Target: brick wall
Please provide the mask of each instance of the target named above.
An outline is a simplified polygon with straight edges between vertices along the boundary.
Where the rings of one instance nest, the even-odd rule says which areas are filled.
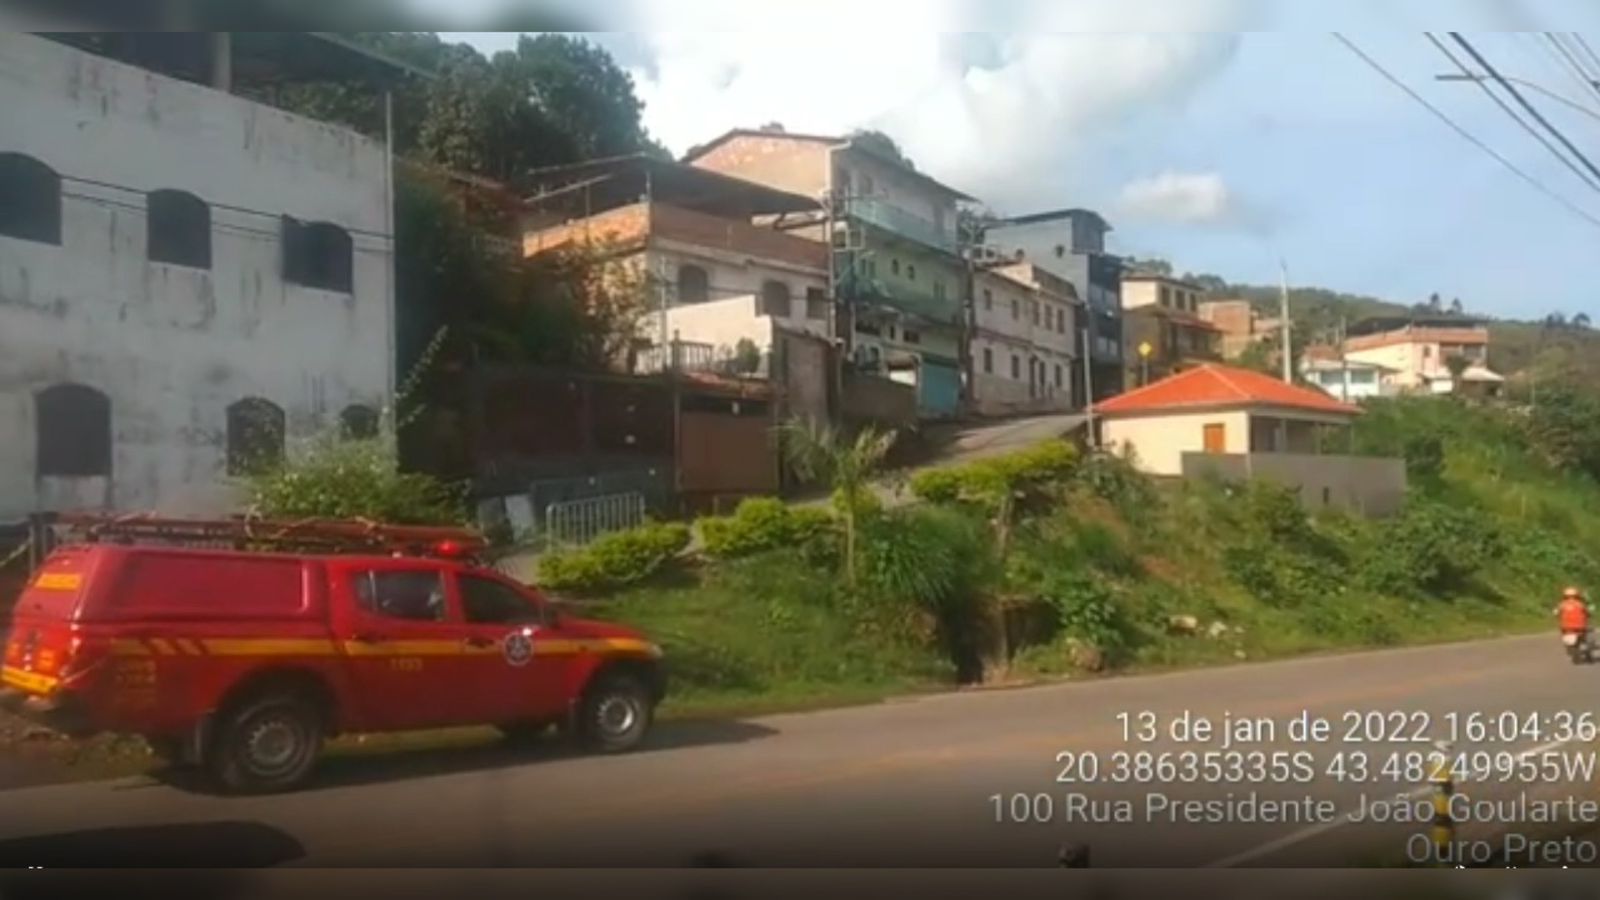
[[[827,176],[828,145],[824,142],[800,139],[778,135],[749,135],[735,137],[694,160],[692,165],[747,179],[814,198],[828,187]]]
[[[530,256],[581,241],[615,242],[624,247],[636,246],[650,235],[667,238],[687,244],[735,252],[758,258],[783,262],[824,272],[828,265],[828,248],[822,243],[746,222],[658,203],[652,204],[639,203],[601,213],[585,219],[527,232],[523,239],[523,255]]]
[[[1205,302],[1199,305],[1199,313],[1201,317],[1215,325],[1228,335],[1249,335],[1256,331],[1254,314],[1248,301],[1239,300]]]
[[[642,241],[649,231],[649,212],[647,204],[634,204],[598,214],[585,219],[527,232],[523,239],[523,252],[525,256],[531,256],[575,242],[591,241],[602,242],[615,242],[626,245]]]

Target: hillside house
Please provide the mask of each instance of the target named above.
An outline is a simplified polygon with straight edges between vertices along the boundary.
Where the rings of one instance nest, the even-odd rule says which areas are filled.
[[[1126,383],[1133,386],[1143,385],[1199,362],[1215,361],[1220,358],[1221,330],[1200,316],[1198,310],[1201,289],[1197,285],[1178,279],[1154,274],[1130,273],[1122,277],[1121,301],[1124,315],[1124,357],[1127,367]]]
[[[1485,320],[1453,315],[1402,315],[1370,317],[1349,326],[1344,346],[1345,359],[1376,364],[1394,370],[1393,381],[1401,390],[1444,394],[1459,392],[1491,396],[1498,394],[1505,379],[1489,367],[1489,331]],[[1451,360],[1458,358],[1465,361],[1459,384],[1451,369]]]
[[[958,416],[963,394],[965,317],[969,280],[957,233],[957,204],[974,198],[850,138],[736,128],[691,151],[685,161],[696,167],[733,176],[828,203],[829,214],[795,230],[818,241],[819,249],[830,254],[842,323],[835,331],[854,370],[886,377],[914,388],[919,416],[930,420]]]
[[[1030,262],[981,266],[975,273],[972,316],[969,386],[971,407],[978,415],[994,416],[1057,412],[1073,409],[1075,396],[1081,396],[1077,343],[1083,305],[1071,283]]]
[[[1405,493],[1405,472],[1402,460],[1359,457],[1337,453],[1348,445],[1350,427],[1361,410],[1316,390],[1286,383],[1259,372],[1208,362],[1095,405],[1100,444],[1113,452],[1130,454],[1139,469],[1151,475],[1175,477],[1218,476],[1232,481],[1266,477],[1297,489],[1304,503],[1311,507],[1338,506],[1369,514],[1388,514],[1398,510]]]

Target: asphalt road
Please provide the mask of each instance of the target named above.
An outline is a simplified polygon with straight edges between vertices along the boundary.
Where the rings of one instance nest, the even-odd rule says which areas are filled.
[[[1594,735],[1563,727],[1557,713],[1596,714],[1600,666],[1573,668],[1550,635],[1001,691],[965,692],[841,710],[731,722],[663,723],[646,750],[618,757],[578,757],[554,746],[521,753],[497,746],[329,761],[307,791],[262,798],[211,797],[169,777],[18,788],[0,792],[0,864],[99,864],[392,866],[1053,866],[1063,844],[1087,845],[1091,866],[1315,866],[1398,864],[1428,823],[1350,823],[1348,813],[1406,792],[1429,790],[1417,764],[1407,773],[1404,754],[1431,751],[1428,741],[1346,742],[1347,713],[1378,713],[1406,739],[1448,737],[1450,712],[1478,713],[1488,735],[1460,736],[1452,751],[1499,753],[1484,760],[1579,761],[1595,753]],[[1469,799],[1590,799],[1594,774],[1538,772],[1525,784],[1457,782]],[[1303,811],[1291,824],[1237,821],[1251,814],[1238,802],[1220,811],[1223,822],[1173,822],[1183,800],[1238,801],[1254,793]],[[1484,838],[1500,849],[1506,831],[1535,838],[1594,828],[1531,822],[1525,808],[1507,807],[1459,828],[1462,841]],[[1225,718],[1257,725],[1226,748],[1222,738],[1175,740],[1171,726],[1185,715],[1219,729]],[[1287,727],[1303,714],[1330,723],[1327,740],[1293,739]],[[1157,718],[1157,740],[1145,743],[1136,732],[1146,711]],[[1153,753],[1149,772],[1118,752]],[[1382,773],[1392,751],[1403,755],[1391,779]],[[1093,782],[1058,780],[1097,767]],[[1072,772],[1063,772],[1062,751],[1079,754]],[[1116,818],[1120,799],[1132,822],[1082,820]],[[1562,863],[1585,863],[1577,846]],[[1369,778],[1355,779],[1359,752]],[[1346,780],[1331,774],[1336,756]],[[1130,715],[1127,737],[1118,716]]]

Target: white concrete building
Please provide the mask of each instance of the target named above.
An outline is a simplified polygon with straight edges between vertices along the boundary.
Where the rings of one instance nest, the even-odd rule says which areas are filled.
[[[1505,380],[1489,367],[1490,336],[1487,321],[1462,316],[1426,315],[1381,316],[1365,319],[1351,325],[1343,347],[1346,360],[1375,364],[1393,370],[1392,381],[1402,390],[1443,394],[1457,392],[1496,394]],[[1457,386],[1450,367],[1452,358],[1463,359],[1462,385]]]
[[[1077,349],[1079,318],[1083,307],[1072,284],[1027,262],[975,271],[969,373],[973,411],[980,415],[994,416],[1067,410],[1073,408],[1074,386],[1082,380]]]
[[[259,458],[281,456],[303,438],[343,420],[358,430],[371,429],[393,386],[393,285],[388,225],[389,193],[385,148],[346,129],[289,114],[224,92],[117,62],[22,32],[0,35],[0,222],[0,522],[40,510],[98,509],[220,514],[237,499],[232,479]]]
[[[1301,364],[1302,375],[1309,382],[1322,388],[1332,396],[1346,403],[1395,394],[1400,390],[1396,382],[1397,370],[1370,362],[1330,359],[1306,359]]]

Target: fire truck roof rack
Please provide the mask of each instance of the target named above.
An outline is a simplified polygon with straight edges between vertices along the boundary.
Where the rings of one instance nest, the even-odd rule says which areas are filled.
[[[472,557],[484,552],[489,543],[480,533],[466,528],[392,525],[361,519],[331,519],[269,520],[246,517],[219,519],[168,518],[144,513],[121,515],[66,513],[47,516],[43,523],[82,541],[113,543],[156,543],[249,550],[332,554],[347,553],[374,553],[446,557]]]

